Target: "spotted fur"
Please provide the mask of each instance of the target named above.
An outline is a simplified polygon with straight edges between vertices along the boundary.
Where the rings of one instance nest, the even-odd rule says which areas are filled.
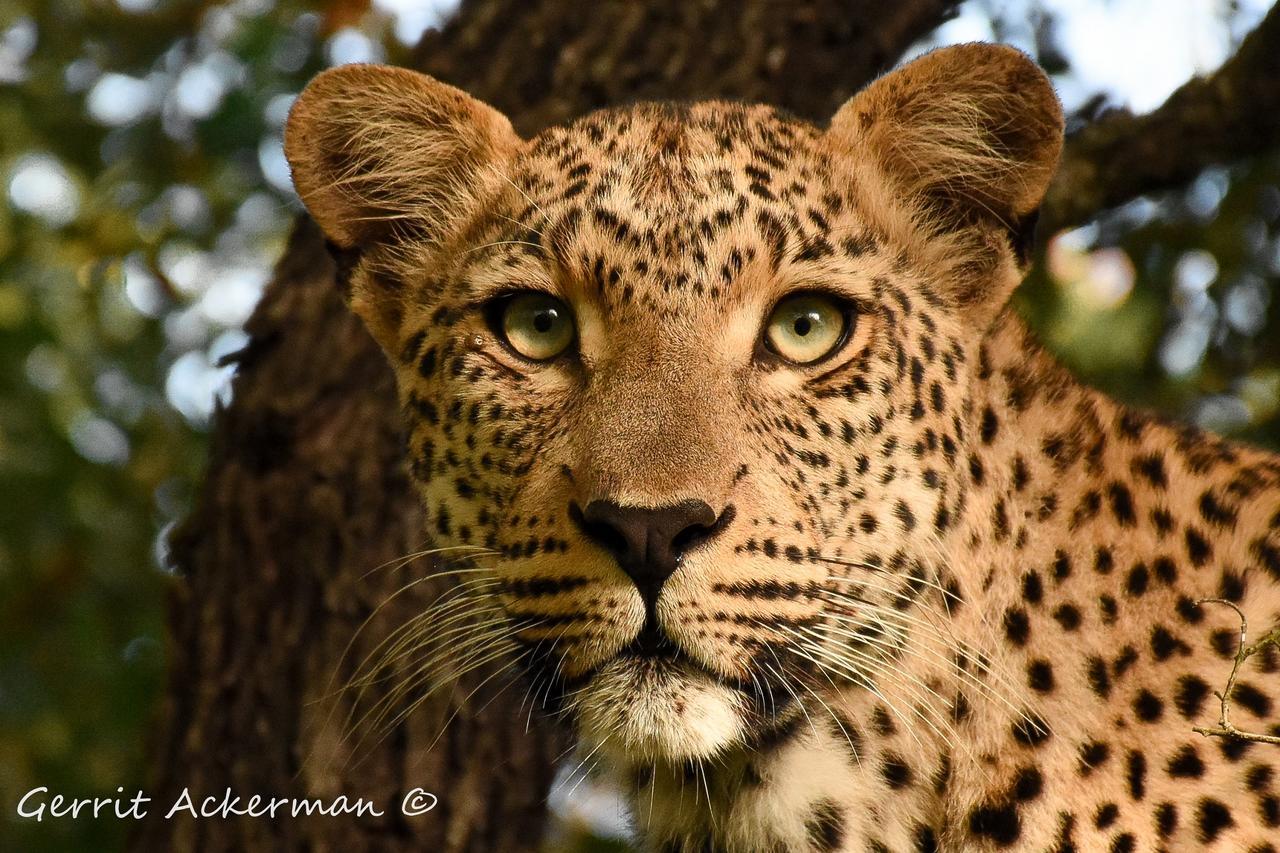
[[[597,112],[521,141],[501,115],[452,88],[410,72],[356,65],[326,72],[301,95],[285,140],[301,197],[349,263],[348,295],[395,367],[408,430],[407,455],[437,545],[475,547],[480,592],[531,680],[529,696],[575,726],[588,761],[599,761],[630,793],[638,839],[663,851],[1275,851],[1280,832],[1280,756],[1273,748],[1200,738],[1191,727],[1213,722],[1239,628],[1231,611],[1195,603],[1206,596],[1234,601],[1256,626],[1280,621],[1280,459],[1130,410],[1079,384],[1040,349],[1005,301],[1025,271],[1027,237],[1061,147],[1061,113],[1047,80],[1021,53],[973,44],[929,54],[857,95],[824,130],[766,107],[725,103],[643,104]],[[650,610],[613,555],[586,534],[574,510],[600,498],[639,508],[705,501],[723,522],[679,563]],[[855,327],[837,356],[806,368],[760,356],[761,323],[782,296],[805,288],[835,292],[855,307]],[[531,364],[505,347],[484,318],[486,300],[515,288],[548,291],[574,310],[577,348],[554,362]],[[1234,716],[1241,728],[1278,732],[1276,654],[1262,654],[1242,670]],[[464,638],[448,647],[456,658],[472,653]]]

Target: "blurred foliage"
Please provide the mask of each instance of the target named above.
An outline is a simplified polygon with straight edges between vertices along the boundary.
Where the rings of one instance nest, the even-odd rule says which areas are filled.
[[[1043,339],[1081,378],[1121,400],[1187,420],[1214,431],[1273,448],[1280,448],[1280,312],[1276,303],[1280,261],[1280,156],[1272,156],[1204,173],[1185,191],[1133,202],[1076,231],[1053,238],[1018,296],[1018,305]]]
[[[166,577],[162,533],[186,509],[203,459],[205,427],[228,378],[217,359],[241,345],[239,327],[254,304],[296,209],[280,149],[280,129],[292,97],[313,72],[338,61],[402,57],[407,43],[453,2],[246,0],[225,4],[178,0],[0,0],[0,373],[0,849],[101,850],[121,847],[128,825],[112,820],[20,823],[12,811],[18,795],[36,785],[79,796],[145,787],[144,740],[161,684]],[[1082,377],[1122,399],[1270,446],[1280,447],[1280,316],[1275,303],[1280,264],[1280,156],[1209,171],[1185,191],[1134,202],[1087,227],[1050,238],[1017,303],[1045,340]],[[1072,78],[1073,51],[1054,36],[1060,4],[973,2],[943,39],[1001,37],[1037,54],[1079,105],[1101,103]],[[619,843],[590,837],[589,828],[621,823],[607,795],[576,782],[552,800],[561,816],[556,849],[621,850]],[[1234,3],[1219,10],[1232,39],[1239,36]]]
[[[0,175],[6,195],[0,206],[0,731],[0,850],[117,849],[129,827],[114,820],[19,822],[13,813],[18,795],[36,785],[79,796],[142,788],[144,736],[161,686],[166,579],[162,532],[185,511],[204,457],[204,428],[227,377],[216,359],[241,345],[240,327],[267,276],[295,212],[278,138],[290,100],[310,76],[335,59],[397,57],[404,48],[391,38],[392,18],[360,3],[122,1],[0,0]]]

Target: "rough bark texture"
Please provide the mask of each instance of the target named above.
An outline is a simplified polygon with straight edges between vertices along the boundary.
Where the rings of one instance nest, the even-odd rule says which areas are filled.
[[[393,627],[447,587],[448,580],[431,578],[380,610],[339,669],[344,649],[374,608],[431,567],[422,560],[400,569],[370,570],[423,545],[418,513],[400,464],[400,441],[390,372],[369,337],[339,302],[331,263],[312,224],[302,221],[248,329],[252,342],[240,358],[233,403],[216,419],[209,470],[195,510],[173,542],[179,578],[172,599],[169,685],[152,753],[154,816],[188,787],[197,799],[231,789],[238,794],[329,798],[341,793],[374,801],[386,816],[148,820],[135,840],[136,850],[413,850],[498,852],[536,848],[544,824],[545,800],[559,746],[555,735],[538,727],[528,735],[514,699],[481,706],[466,696],[487,671],[430,702],[385,740],[353,750],[335,739],[323,701],[336,668],[339,680]],[[508,113],[524,133],[603,104],[645,97],[688,98],[715,96],[767,101],[824,120],[845,98],[951,13],[958,2],[851,0],[656,0],[586,4],[568,0],[479,0],[466,3],[444,32],[428,35],[418,53],[417,66],[478,95]],[[396,806],[414,785],[440,794],[440,806],[419,819],[403,820]],[[463,708],[434,749],[427,748],[448,712]]]
[[[1047,230],[1082,224],[1106,210],[1148,193],[1181,187],[1206,167],[1272,151],[1280,144],[1280,5],[1276,5],[1242,43],[1236,54],[1211,76],[1189,80],[1153,112],[1136,116],[1124,111],[1113,112],[1070,137],[1059,172],[1042,209],[1042,223]]]

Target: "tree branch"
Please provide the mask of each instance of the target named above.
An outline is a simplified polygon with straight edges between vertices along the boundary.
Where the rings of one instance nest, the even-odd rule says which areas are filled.
[[[1102,212],[1144,194],[1183,186],[1206,167],[1264,153],[1280,146],[1280,4],[1276,5],[1242,43],[1236,54],[1211,76],[1189,80],[1152,113],[1136,116],[1124,111],[1111,114],[1070,136],[1059,171],[1041,211],[1046,232],[1085,223]]]
[[[1214,693],[1220,699],[1220,717],[1216,728],[1195,726],[1192,730],[1206,737],[1218,737],[1236,740],[1280,745],[1280,737],[1240,730],[1230,720],[1230,702],[1241,665],[1268,645],[1273,645],[1280,649],[1280,625],[1253,644],[1247,644],[1247,620],[1244,614],[1235,604],[1220,598],[1210,598],[1197,601],[1197,606],[1212,602],[1227,606],[1235,610],[1240,620],[1240,635],[1238,647],[1225,689],[1220,693]]]
[[[696,0],[653,2],[607,0],[579,6],[506,0],[465,3],[456,18],[440,32],[428,32],[417,48],[411,66],[461,87],[509,115],[520,133],[528,135],[595,109],[640,100],[692,100],[720,98],[773,104],[824,125],[840,105],[878,75],[893,67],[905,49],[956,14],[961,0],[788,0]]]

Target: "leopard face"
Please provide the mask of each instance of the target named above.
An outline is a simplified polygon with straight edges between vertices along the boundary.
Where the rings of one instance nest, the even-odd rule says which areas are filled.
[[[826,131],[766,108],[715,102],[690,105],[644,104],[596,113],[523,142],[497,112],[440,83],[408,72],[355,66],[328,71],[305,91],[291,118],[287,145],[300,194],[349,265],[349,299],[393,361],[408,429],[408,458],[435,543],[468,554],[493,582],[484,587],[542,701],[573,718],[584,740],[636,760],[706,759],[763,736],[804,696],[871,685],[965,593],[942,557],[941,541],[966,502],[974,329],[989,323],[1021,272],[1023,232],[1057,158],[1061,116],[1040,72],[1014,50],[986,47],[968,53],[940,52],[882,80],[843,108]],[[953,94],[922,104],[915,92],[944,74]],[[1017,179],[1000,189],[983,168]]]
[[[589,738],[616,737],[628,752],[666,756],[708,756],[746,735],[791,700],[792,678],[856,679],[863,662],[826,646],[828,630],[844,649],[849,634],[864,633],[868,659],[902,641],[902,619],[935,577],[930,538],[962,494],[953,470],[962,437],[946,413],[948,393],[963,399],[964,349],[957,344],[957,316],[945,310],[921,311],[935,295],[895,267],[894,248],[859,209],[828,146],[812,129],[767,110],[719,106],[685,109],[654,107],[600,114],[533,140],[454,265],[405,322],[399,351],[406,376],[413,467],[440,540],[490,548],[504,603],[539,678],[555,678]],[[930,370],[904,357],[907,338],[938,341]],[[885,425],[915,416],[913,435],[894,437]]]

